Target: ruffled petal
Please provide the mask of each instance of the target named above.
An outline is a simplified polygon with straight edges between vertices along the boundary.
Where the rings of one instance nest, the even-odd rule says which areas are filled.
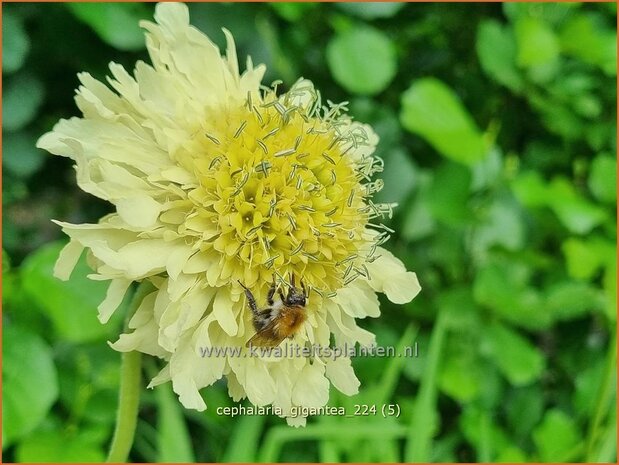
[[[372,263],[367,265],[371,278],[368,282],[371,287],[376,291],[385,293],[389,300],[397,304],[402,304],[410,302],[420,291],[421,287],[415,273],[407,271],[403,263],[390,252],[379,247],[377,253],[380,257]]]
[[[341,392],[350,396],[357,394],[359,391],[360,382],[356,377],[349,358],[341,356],[333,359],[326,359],[326,375],[334,386]]]

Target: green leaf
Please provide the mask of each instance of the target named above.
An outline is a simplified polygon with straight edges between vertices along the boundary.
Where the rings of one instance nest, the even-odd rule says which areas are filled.
[[[573,185],[566,179],[562,177],[557,177],[551,181],[549,188],[549,204],[563,225],[571,232],[578,234],[587,234],[595,227],[604,222],[608,216],[605,210],[598,206],[588,201],[584,197],[577,193]]]
[[[616,30],[611,29],[600,15],[590,13],[573,16],[560,31],[560,44],[563,51],[588,63],[598,66],[607,74],[613,76],[617,74],[617,45]]]
[[[529,68],[544,66],[554,66],[559,56],[560,49],[558,40],[551,27],[541,19],[532,17],[522,17],[517,20],[515,24],[515,34],[518,48],[517,59],[518,66]]]
[[[510,28],[502,26],[500,23],[494,20],[486,20],[481,22],[478,28],[476,45],[477,53],[482,67],[486,73],[494,78],[495,80],[518,93],[522,90],[523,84],[522,78],[516,66],[516,44],[513,32]]]
[[[475,227],[471,243],[472,254],[476,257],[482,259],[486,257],[491,247],[496,246],[501,246],[508,250],[518,250],[523,247],[525,238],[525,229],[523,221],[521,209],[512,197],[507,195],[497,195],[494,201],[484,213],[485,213],[480,225]]]
[[[466,405],[459,419],[460,429],[468,442],[476,448],[477,452],[477,461],[482,462],[488,462],[493,461],[494,451],[505,448],[509,444],[505,433],[497,424],[492,417],[491,410],[485,409],[475,403]]]
[[[255,453],[259,447],[260,438],[263,428],[265,420],[265,416],[255,415],[238,417],[235,422],[230,441],[228,442],[222,463],[227,463],[254,462],[255,458]]]
[[[9,255],[3,247],[2,249],[2,275],[3,277],[7,275],[11,269],[11,260]]]
[[[106,456],[100,446],[89,441],[88,438],[58,430],[37,432],[26,439],[19,444],[16,451],[16,457],[18,462],[33,463],[39,462],[66,463],[82,463],[103,462]]]
[[[440,388],[443,392],[459,402],[464,403],[471,401],[478,395],[482,381],[477,357],[472,351],[464,350],[459,353],[451,353],[443,360],[440,371],[438,383]]]
[[[400,116],[403,126],[408,130],[424,138],[442,155],[457,162],[470,165],[486,156],[488,152],[488,147],[471,116],[451,89],[439,80],[432,78],[424,78],[415,82],[403,93],[401,101],[402,109]]]
[[[508,397],[504,399],[508,424],[515,437],[516,441],[520,442],[523,439],[528,438],[533,428],[540,420],[544,412],[544,393],[538,384],[516,388],[509,393]]]
[[[579,2],[566,2],[560,3],[548,2],[532,3],[506,2],[502,4],[504,13],[512,22],[524,17],[535,17],[540,18],[552,25],[560,25],[571,15],[572,11],[579,9],[583,5]]]
[[[617,197],[617,162],[615,158],[607,155],[598,155],[592,162],[588,182],[589,188],[595,197],[604,202],[611,203],[616,203]]]
[[[549,199],[548,196],[548,188],[544,180],[538,171],[528,171],[520,174],[512,181],[512,188],[515,195],[520,202],[526,207],[541,207],[547,205]]]
[[[191,463],[195,462],[192,446],[186,422],[182,412],[181,405],[172,391],[171,383],[156,387],[155,391],[158,408],[157,433],[157,446],[158,453],[157,458],[157,462],[164,463]]]
[[[481,349],[484,354],[494,362],[499,369],[512,385],[525,385],[539,378],[544,369],[545,361],[539,350],[517,332],[499,323],[493,323],[487,327]]]
[[[326,54],[327,62],[334,79],[348,91],[364,95],[374,95],[384,90],[395,76],[397,69],[397,59],[394,45],[387,35],[380,31],[367,26],[353,28],[343,33],[339,33],[331,39],[327,47]]]
[[[471,288],[468,286],[464,286],[444,289],[439,297],[437,297],[437,303],[442,313],[449,328],[461,334],[476,333],[480,323],[479,312],[479,308],[474,300]]]
[[[542,423],[533,431],[533,440],[537,448],[541,462],[566,462],[575,461],[582,438],[582,434],[578,429],[573,419],[560,410],[553,409],[546,412]]]
[[[86,263],[85,256],[81,258],[73,272],[70,281],[61,281],[53,276],[53,268],[59,253],[64,244],[60,243],[53,243],[40,248],[25,260],[21,269],[21,273],[24,289],[28,296],[43,309],[51,320],[54,329],[61,338],[73,342],[82,342],[94,340],[102,340],[113,335],[121,317],[122,308],[117,311],[111,321],[103,326],[97,319],[97,307],[104,300],[109,282],[89,280],[86,276],[93,272]]]
[[[402,2],[347,2],[345,3],[335,3],[334,5],[341,10],[352,15],[363,19],[370,20],[380,18],[384,18],[393,17],[407,4]]]
[[[615,245],[613,253],[609,255],[603,278],[603,284],[607,299],[606,314],[609,320],[614,323],[617,317],[617,261],[613,258],[617,256],[616,245]]]
[[[502,448],[498,455],[495,459],[496,463],[527,463],[528,461],[526,455],[522,450],[517,447],[512,445],[505,446],[507,447]]]
[[[575,384],[575,388],[573,396],[573,404],[575,409],[582,418],[589,418],[593,419],[596,413],[597,402],[600,391],[604,381],[604,374],[605,362],[602,358],[594,362],[576,375]]]
[[[470,211],[467,204],[471,181],[471,173],[467,168],[461,165],[454,163],[444,162],[439,168],[435,170],[433,181],[429,188],[427,201],[434,218],[447,224],[452,225],[462,224],[466,222],[470,219]]]
[[[9,323],[4,325],[3,332],[3,354],[2,373],[3,387],[2,392],[3,448],[31,432],[45,418],[58,395],[58,380],[51,349],[40,337],[26,329]]]
[[[586,280],[591,279],[604,264],[608,258],[609,254],[613,254],[613,244],[599,238],[581,239],[573,237],[566,240],[562,245],[562,249],[566,259],[568,274],[575,279],[582,279]]]
[[[552,316],[550,312],[538,310],[544,305],[538,290],[529,285],[531,271],[527,266],[513,260],[493,260],[481,268],[476,275],[474,283],[474,295],[477,302],[492,309],[495,314],[515,325],[533,330],[539,330],[548,327],[552,321]]]
[[[410,241],[414,241],[427,236],[433,233],[436,227],[436,222],[430,209],[429,204],[429,192],[433,178],[431,174],[420,170],[418,177],[419,187],[412,203],[405,211],[405,215],[401,231],[402,236]]]
[[[142,3],[116,3],[66,3],[67,8],[79,19],[91,27],[103,41],[120,50],[135,51],[143,49],[145,45],[143,33],[138,24],[140,20],[151,18],[150,10]]]
[[[18,177],[27,178],[40,169],[45,160],[45,153],[41,150],[35,147],[36,139],[30,134],[23,131],[15,133],[5,133],[2,142],[2,154],[3,152],[2,163],[3,167]]]
[[[22,18],[14,11],[12,7],[5,6],[2,16],[2,69],[3,73],[12,73],[20,69],[24,64],[30,48],[30,41],[23,25]]]
[[[437,387],[438,383],[437,378],[442,356],[447,327],[445,319],[440,313],[434,326],[428,348],[424,377],[421,379],[420,387],[415,400],[411,422],[408,426],[404,455],[404,462],[427,462],[431,454],[433,439],[439,428],[439,417],[437,403],[438,391]]]
[[[576,318],[591,312],[595,312],[604,309],[605,301],[603,293],[599,290],[586,283],[580,282],[564,281],[553,286],[548,290],[547,299],[547,310],[552,313],[554,320],[568,320]]]
[[[22,128],[32,121],[36,115],[44,97],[44,88],[39,79],[29,74],[20,74],[9,79],[4,90],[2,106],[3,122],[3,129],[9,131],[15,131]]]
[[[318,3],[308,2],[275,2],[267,4],[276,11],[279,16],[291,22],[296,22],[302,19],[310,11],[314,9],[318,6]]]
[[[400,205],[405,201],[410,193],[415,187],[418,170],[413,161],[411,156],[402,147],[398,147],[386,153],[385,160],[385,167],[380,176],[385,182],[383,189],[374,195],[373,202],[384,202],[389,203],[394,202]]]

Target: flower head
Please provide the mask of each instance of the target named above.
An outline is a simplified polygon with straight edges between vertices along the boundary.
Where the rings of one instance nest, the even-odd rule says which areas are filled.
[[[308,287],[307,321],[294,337],[293,344],[329,347],[332,333],[336,345],[373,344],[374,335],[358,327],[354,319],[379,316],[378,291],[397,303],[409,302],[420,290],[415,274],[407,271],[399,260],[382,248],[390,230],[380,224],[380,217],[391,212],[392,206],[372,203],[371,196],[383,186],[371,177],[382,169],[382,161],[372,155],[378,139],[370,127],[347,118],[345,104],[324,103],[310,81],[301,79],[279,96],[276,83],[270,87],[260,85],[265,69],[248,59],[245,73],[239,74],[234,40],[228,30],[226,56],[204,35],[190,25],[188,11],[184,4],[164,3],[156,6],[155,23],[143,22],[152,66],[139,61],[132,76],[118,64],[111,63],[110,88],[82,72],[76,102],[84,117],[62,120],[38,141],[38,146],[75,161],[78,184],[83,190],[112,203],[117,211],[92,224],[58,223],[71,240],[60,255],[55,275],[67,280],[84,247],[94,272],[92,279],[111,280],[107,295],[99,308],[99,319],[105,323],[116,309],[132,282],[148,280],[154,287],[129,322],[130,331],[111,346],[120,351],[136,350],[165,359],[168,363],[150,385],[171,381],[184,406],[200,410],[207,408],[198,390],[226,376],[230,395],[236,400],[246,397],[255,405],[272,405],[287,416],[293,406],[320,407],[328,401],[329,381],[344,394],[356,394],[359,385],[347,357],[250,356],[244,345],[255,333],[242,285],[249,288],[259,303],[265,301],[273,279],[280,288],[288,285],[290,275],[300,276]],[[215,353],[209,349],[216,348],[238,349]]]

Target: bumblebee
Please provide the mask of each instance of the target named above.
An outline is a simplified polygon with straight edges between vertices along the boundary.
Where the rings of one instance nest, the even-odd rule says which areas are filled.
[[[307,318],[306,304],[308,298],[305,286],[301,280],[301,289],[296,287],[294,274],[292,277],[286,297],[281,289],[277,289],[275,277],[267,295],[267,304],[264,308],[259,309],[254,296],[250,290],[239,281],[244,290],[248,304],[252,312],[252,321],[256,334],[246,343],[246,347],[254,346],[263,347],[277,347],[286,338],[292,338],[302,326]],[[277,290],[279,299],[273,299]]]

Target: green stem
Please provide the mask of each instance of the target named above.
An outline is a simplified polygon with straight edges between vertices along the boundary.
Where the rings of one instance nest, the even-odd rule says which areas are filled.
[[[603,382],[599,389],[596,405],[591,421],[588,433],[587,442],[587,461],[594,461],[593,457],[594,453],[594,448],[598,439],[600,426],[604,418],[608,412],[608,405],[611,401],[614,382],[616,378],[616,359],[617,355],[616,348],[617,340],[615,334],[610,340]]]
[[[443,313],[439,313],[436,320],[429,343],[426,368],[413,408],[413,414],[409,428],[404,454],[405,462],[410,463],[429,462],[431,458],[432,439],[437,432],[438,424],[438,414],[436,408],[438,377],[438,372],[441,361],[445,334],[447,330],[447,324]]]
[[[107,459],[107,463],[126,463],[133,443],[137,421],[141,383],[141,353],[136,351],[124,352],[121,357],[121,376],[119,394],[119,402],[115,429]],[[128,323],[129,319],[137,309],[146,295],[153,290],[150,283],[144,282],[137,288],[128,312],[126,322]]]

